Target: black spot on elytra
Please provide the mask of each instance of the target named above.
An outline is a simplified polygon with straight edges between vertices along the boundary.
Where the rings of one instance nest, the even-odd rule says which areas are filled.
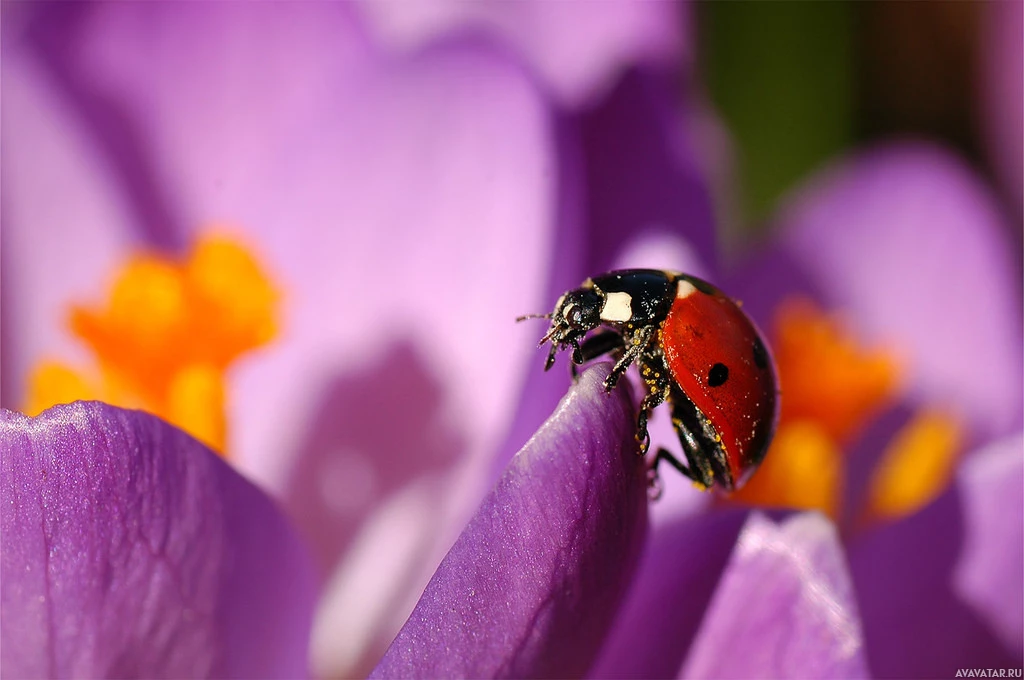
[[[728,378],[728,367],[721,363],[715,363],[711,368],[708,375],[708,385],[712,387],[716,387],[720,386],[726,382]]]
[[[753,359],[756,366],[761,369],[767,368],[768,362],[767,351],[760,338],[756,338],[753,345]]]

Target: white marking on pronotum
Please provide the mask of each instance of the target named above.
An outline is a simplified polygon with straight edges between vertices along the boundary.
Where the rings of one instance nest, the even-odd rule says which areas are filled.
[[[684,299],[697,291],[696,287],[688,281],[680,279],[677,284],[677,290],[676,299]]]
[[[612,292],[607,294],[600,315],[601,321],[612,322],[625,322],[630,320],[632,316],[631,301],[631,296],[625,292]]]

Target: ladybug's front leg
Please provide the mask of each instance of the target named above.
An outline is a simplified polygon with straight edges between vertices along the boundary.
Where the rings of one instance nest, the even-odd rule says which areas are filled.
[[[624,342],[622,335],[615,331],[605,330],[589,336],[579,347],[580,362],[570,362],[570,368],[574,382],[577,377],[577,363],[582,364],[609,353],[623,348]]]

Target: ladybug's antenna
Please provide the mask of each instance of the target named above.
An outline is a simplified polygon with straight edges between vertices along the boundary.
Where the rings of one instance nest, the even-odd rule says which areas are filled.
[[[530,314],[521,316],[516,318],[516,322],[520,322],[529,319],[539,318],[548,319],[552,319],[552,313],[547,313],[545,314]]]

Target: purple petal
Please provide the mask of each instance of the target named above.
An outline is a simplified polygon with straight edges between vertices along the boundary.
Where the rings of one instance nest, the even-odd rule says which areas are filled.
[[[1024,651],[1024,557],[1024,471],[1024,439],[1018,435],[998,442],[970,457],[959,470],[958,480],[964,512],[964,543],[954,575],[956,591],[991,627],[997,635],[1019,659]]]
[[[383,41],[400,50],[415,50],[445,35],[473,33],[481,34],[494,43],[519,54],[564,104],[575,107],[592,102],[610,88],[621,73],[634,63],[665,63],[674,61],[683,50],[689,16],[686,5],[656,2],[605,1],[584,6],[576,3],[542,2],[491,2],[446,2],[409,4],[404,2],[374,2],[360,5]]]
[[[952,405],[984,435],[1009,432],[1021,426],[1022,394],[1020,287],[1007,240],[1009,232],[987,188],[957,159],[935,148],[907,144],[880,149],[848,160],[803,189],[779,220],[788,229],[781,234],[787,252],[817,286],[830,304],[846,312],[869,342],[893,343],[906,361],[913,398]]]
[[[621,615],[617,617],[615,625],[590,676],[596,678],[651,678],[674,677],[681,667],[729,558],[748,513],[744,510],[696,515],[660,525],[654,523],[649,541]],[[683,489],[665,489],[666,498],[672,491],[682,493]]]
[[[700,173],[676,93],[664,78],[635,72],[625,79],[601,106],[583,116],[581,122],[586,188],[586,210],[590,231],[586,244],[590,274],[610,269],[628,243],[640,237],[666,236],[684,241],[701,261],[712,266],[717,262],[711,199],[705,179]]]
[[[990,624],[979,616],[979,609],[967,603],[954,589],[957,564],[962,561],[966,527],[961,500],[965,494],[953,487],[917,514],[866,533],[849,545],[850,565],[864,627],[865,641],[871,670],[878,677],[943,677],[955,675],[957,669],[981,666],[994,668],[1020,666],[1021,658],[1013,656],[996,636]],[[1001,573],[1008,557],[999,546],[979,546],[975,544],[972,553],[1000,558],[1001,563],[993,566],[992,572]],[[1007,513],[1019,513],[1019,506],[1004,508]],[[1001,523],[995,531],[1001,533],[1010,525]],[[964,565],[970,575],[972,555]]]
[[[307,645],[315,593],[311,564],[304,547],[273,503],[199,443],[155,417],[100,404],[81,402],[53,408],[33,419],[4,410],[0,427],[2,474],[2,618],[0,669],[5,677],[226,677],[301,676],[307,673]]]
[[[808,513],[793,516],[778,524],[757,513],[751,515],[739,539],[735,552],[719,584],[682,673],[682,677],[748,678],[755,677],[788,678],[867,677],[860,621],[842,549],[833,525],[820,515]]]
[[[438,569],[417,606],[371,677],[412,677],[579,676],[589,667],[615,614],[639,555],[647,521],[645,471],[634,437],[634,406],[623,388],[606,395],[601,384],[609,369],[604,363],[587,370],[550,419],[516,457]]]

